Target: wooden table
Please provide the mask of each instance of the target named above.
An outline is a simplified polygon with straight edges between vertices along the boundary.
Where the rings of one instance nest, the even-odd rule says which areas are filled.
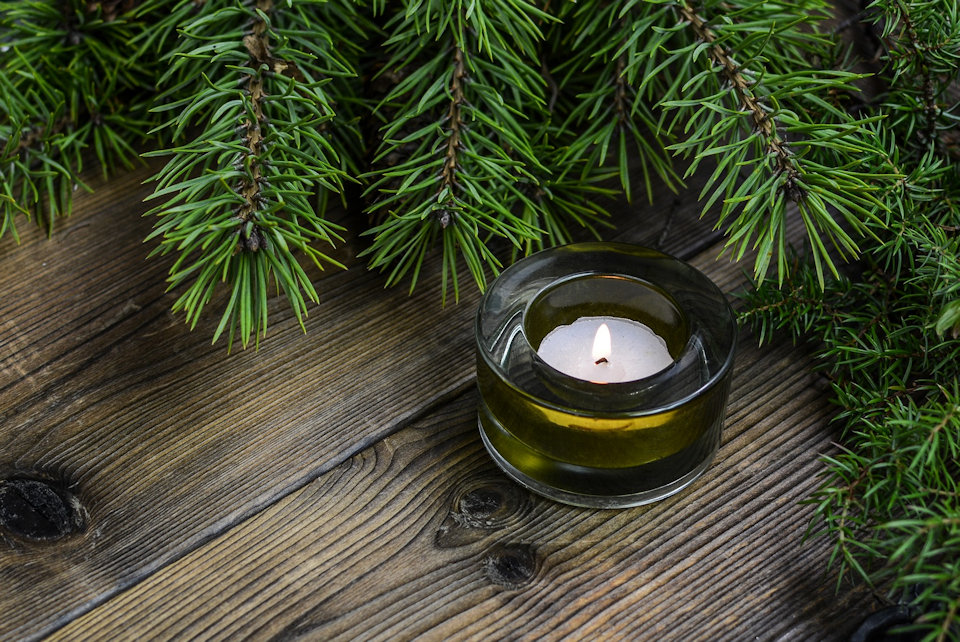
[[[382,277],[353,258],[361,245],[352,239],[337,254],[351,269],[314,274],[323,301],[311,310],[304,335],[284,302],[274,302],[268,337],[257,352],[209,344],[218,317],[212,311],[193,333],[169,310],[176,293],[165,293],[166,260],[147,260],[144,169],[95,183],[95,194],[80,194],[73,217],[57,225],[50,239],[23,221],[19,247],[8,236],[0,244],[0,479],[45,479],[58,497],[74,497],[83,526],[64,538],[33,542],[0,529],[0,638],[88,639],[209,637],[387,639],[599,638],[661,640],[845,639],[876,605],[869,591],[842,586],[825,569],[831,543],[819,538],[803,541],[813,508],[801,503],[818,485],[819,458],[837,437],[825,388],[811,372],[811,358],[785,340],[758,350],[755,337],[742,332],[722,446],[713,467],[686,491],[654,505],[617,512],[571,508],[531,495],[508,480],[486,455],[477,432],[472,321],[480,295],[468,290],[459,303],[441,308],[435,260],[413,297],[403,287],[384,290]],[[635,205],[617,238],[658,246],[699,266],[728,293],[742,287],[747,266],[717,260],[720,243],[708,224],[698,220],[693,192]]]

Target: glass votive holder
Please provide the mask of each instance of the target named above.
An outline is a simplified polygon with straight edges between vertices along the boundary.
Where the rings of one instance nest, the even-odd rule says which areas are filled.
[[[513,479],[533,491],[560,502],[587,507],[618,508],[654,502],[683,489],[707,469],[718,447],[732,369],[737,330],[734,314],[722,292],[708,278],[688,264],[657,251],[633,245],[613,243],[581,243],[542,251],[517,262],[502,272],[481,300],[476,324],[478,385],[480,394],[478,421],[483,442],[495,462]],[[606,382],[593,376],[604,368],[643,358],[645,353],[628,343],[608,345],[609,358],[577,357],[557,368],[538,353],[547,335],[578,322],[598,323],[607,320],[645,327],[655,335],[666,357],[638,378]],[[569,346],[572,355],[590,347]]]

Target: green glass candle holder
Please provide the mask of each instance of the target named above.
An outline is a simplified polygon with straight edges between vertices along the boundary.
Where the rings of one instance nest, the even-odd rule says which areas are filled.
[[[658,251],[628,244],[586,243],[545,250],[517,262],[502,273],[483,297],[476,322],[478,388],[481,396],[478,417],[482,440],[495,462],[515,481],[548,498],[573,505],[607,508],[629,507],[656,501],[683,489],[707,469],[719,445],[736,343],[736,324],[732,310],[719,288],[695,268]],[[542,359],[536,350],[551,331],[580,319],[595,317],[624,319],[645,325],[662,339],[672,360],[666,367],[636,380],[597,384],[580,372],[563,372]]]

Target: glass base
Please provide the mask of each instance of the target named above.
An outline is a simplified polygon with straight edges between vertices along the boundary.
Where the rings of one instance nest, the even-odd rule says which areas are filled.
[[[503,457],[490,440],[484,427],[482,415],[478,419],[478,426],[484,446],[498,467],[516,482],[533,492],[549,499],[566,504],[585,508],[616,509],[634,507],[657,502],[686,488],[705,472],[712,463],[716,448],[711,449],[704,459],[694,468],[675,480],[652,489],[646,489],[638,492],[613,495],[600,495],[572,492],[555,487],[533,478],[519,470]],[[591,471],[587,470],[583,473],[589,475]]]

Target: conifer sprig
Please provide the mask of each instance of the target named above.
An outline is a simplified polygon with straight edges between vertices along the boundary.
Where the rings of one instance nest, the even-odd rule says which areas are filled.
[[[157,64],[150,59],[141,63],[131,43],[145,22],[156,17],[148,11],[133,11],[134,7],[74,0],[37,0],[30,2],[0,2],[0,194],[0,238],[7,232],[17,238],[16,217],[34,218],[50,231],[56,219],[70,214],[74,189],[84,186],[79,176],[83,168],[84,150],[91,148],[105,173],[119,164],[130,167],[137,155],[134,147],[143,141],[144,124],[143,107],[149,97],[142,95]]]
[[[764,337],[779,327],[810,339],[841,409],[837,419],[844,429],[841,453],[827,458],[822,485],[813,498],[817,516],[810,532],[831,536],[840,579],[851,573],[869,582],[891,599],[914,607],[915,621],[908,629],[921,633],[924,640],[947,640],[960,638],[960,393],[957,382],[960,377],[960,165],[945,142],[957,131],[959,111],[951,94],[958,79],[956,63],[960,54],[960,16],[954,3],[917,0],[875,0],[868,9],[882,49],[874,53],[887,88],[863,108],[887,117],[873,126],[886,149],[885,162],[903,177],[876,194],[886,205],[871,221],[862,263],[848,278],[829,280],[821,291],[812,266],[799,263],[782,288],[771,282],[762,283],[749,298],[751,309],[746,315]]]
[[[786,219],[798,214],[804,222],[822,284],[824,272],[836,275],[835,254],[848,259],[859,254],[857,238],[870,230],[866,222],[885,206],[879,195],[886,184],[899,178],[883,160],[884,149],[871,126],[874,117],[853,118],[836,97],[856,92],[853,83],[862,76],[848,71],[823,68],[817,62],[832,59],[832,43],[817,28],[830,9],[824,1],[811,0],[801,3],[706,1],[695,6],[685,0],[623,1],[565,9],[561,43],[575,54],[555,70],[562,90],[577,97],[564,105],[569,110],[565,129],[575,134],[567,149],[566,159],[586,159],[588,166],[604,165],[612,157],[628,198],[632,165],[639,168],[648,191],[655,175],[672,187],[675,181],[669,153],[691,158],[686,175],[694,174],[705,159],[715,163],[715,170],[703,190],[704,210],[720,205],[719,226],[727,228],[728,245],[739,259],[747,249],[756,249],[755,275],[762,276],[773,266],[779,280],[787,275]]]
[[[789,272],[785,219],[795,210],[804,222],[819,283],[823,284],[825,271],[837,276],[833,252],[848,260],[860,254],[856,237],[868,232],[867,223],[885,206],[877,194],[901,176],[890,172],[883,147],[871,126],[879,117],[853,118],[833,97],[858,91],[852,83],[861,77],[851,72],[819,68],[811,62],[829,58],[829,44],[815,26],[829,14],[827,4],[814,0],[802,3],[754,2],[704,4],[705,18],[684,0],[674,4],[683,24],[673,28],[680,40],[663,54],[684,81],[665,94],[661,103],[670,113],[664,119],[666,130],[682,138],[670,148],[692,158],[689,175],[709,156],[717,165],[702,193],[705,210],[719,200],[722,207],[718,225],[727,227],[728,245],[739,260],[748,248],[756,250],[755,275],[761,279],[774,261],[777,279],[782,282]],[[648,55],[661,56],[660,50],[648,50]]]
[[[173,309],[185,311],[190,324],[196,324],[220,281],[231,290],[213,339],[227,331],[230,344],[237,335],[244,346],[267,331],[267,303],[274,286],[285,294],[302,325],[308,300],[316,302],[319,297],[297,254],[320,267],[339,264],[318,246],[335,244],[342,228],[324,217],[328,195],[341,193],[351,162],[334,137],[360,145],[355,123],[348,118],[337,118],[337,101],[328,93],[333,81],[357,76],[350,57],[358,48],[345,47],[350,31],[362,32],[361,20],[349,2],[306,2],[274,4],[271,0],[241,3],[213,0],[197,5],[189,0],[180,6],[194,5],[195,12],[168,58],[171,66],[159,81],[165,90],[155,111],[173,116],[160,127],[177,138],[188,137],[189,141],[151,155],[173,156],[157,176],[153,198],[164,201],[148,213],[159,217],[152,236],[162,239],[156,252],[178,254],[169,276],[170,288],[185,286]],[[351,86],[341,82],[337,98],[347,103]]]
[[[387,61],[380,72],[399,79],[374,112],[384,123],[372,173],[367,174],[369,211],[381,221],[368,232],[375,237],[369,251],[371,267],[389,270],[388,284],[409,276],[413,288],[428,250],[439,242],[443,255],[442,287],[445,298],[448,280],[458,297],[457,259],[460,255],[477,284],[484,287],[487,268],[496,272],[502,262],[489,247],[490,238],[505,240],[517,248],[538,239],[544,232],[535,213],[542,209],[526,187],[540,188],[539,177],[549,173],[538,150],[536,134],[544,115],[545,97],[536,57],[542,36],[538,21],[551,18],[529,2],[513,0],[483,0],[479,2],[428,0],[424,2],[406,2],[387,20]]]
[[[837,419],[844,427],[843,451],[824,459],[827,468],[822,485],[813,498],[817,518],[811,526],[812,535],[828,535],[836,544],[831,562],[839,569],[838,580],[852,572],[895,600],[914,605],[917,629],[928,632],[926,639],[951,639],[949,631],[959,623],[955,612],[960,599],[960,496],[957,481],[960,477],[960,394],[956,386],[960,341],[933,333],[928,281],[909,278],[893,283],[890,274],[878,270],[861,284],[847,279],[828,281],[826,293],[821,289],[812,266],[795,270],[782,290],[769,280],[748,298],[753,308],[745,317],[756,324],[762,337],[783,326],[812,339],[817,358],[842,410]]]
[[[664,30],[677,21],[670,6],[648,6],[635,2],[610,2],[601,4],[563,4],[560,13],[561,23],[553,28],[553,49],[548,58],[555,63],[554,76],[559,79],[561,112],[566,120],[561,128],[570,140],[556,166],[559,171],[569,172],[576,168],[584,178],[598,167],[612,166],[619,178],[621,188],[628,199],[632,199],[632,178],[638,166],[647,195],[652,197],[656,182],[663,182],[669,189],[677,190],[680,182],[675,172],[655,107],[671,83],[667,69],[658,69],[644,52],[657,49],[665,39]]]

